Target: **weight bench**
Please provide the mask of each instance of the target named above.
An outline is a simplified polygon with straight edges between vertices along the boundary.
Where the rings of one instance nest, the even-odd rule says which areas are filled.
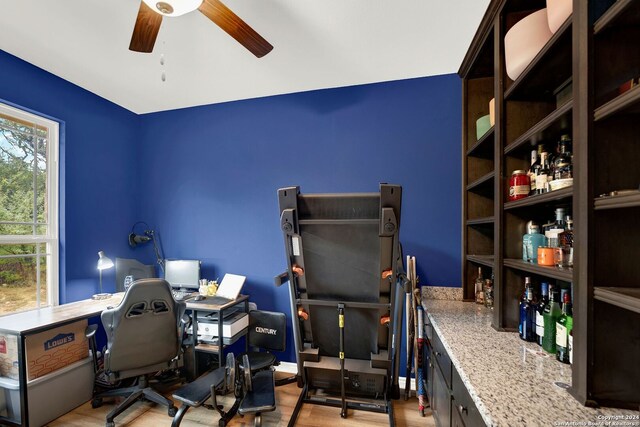
[[[183,403],[178,410],[173,419],[171,426],[178,427],[189,408],[202,406],[210,397],[214,400],[212,406],[220,415],[219,426],[224,427],[233,417],[238,410],[240,399],[237,395],[233,405],[228,411],[224,411],[222,405],[218,405],[216,395],[216,390],[233,389],[233,386],[235,374],[235,359],[233,353],[227,354],[227,364],[201,376],[194,381],[182,387],[173,394],[173,398]]]

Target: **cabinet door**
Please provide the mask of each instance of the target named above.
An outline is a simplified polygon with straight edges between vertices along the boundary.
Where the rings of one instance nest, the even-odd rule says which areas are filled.
[[[465,427],[465,425],[457,408],[455,400],[454,400],[452,405],[451,414],[451,427]]]
[[[434,419],[437,427],[449,427],[451,424],[451,401],[450,392],[446,382],[437,362],[434,359],[432,354],[432,371],[434,375],[432,376],[433,382],[433,396],[431,401],[431,405]]]

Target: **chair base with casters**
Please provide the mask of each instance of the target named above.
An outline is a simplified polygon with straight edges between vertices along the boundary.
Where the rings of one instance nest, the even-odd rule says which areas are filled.
[[[244,354],[242,358],[242,367],[238,369],[242,374],[238,376],[241,383],[236,382],[237,386],[241,386],[243,392],[243,396],[238,409],[238,413],[242,416],[249,414],[255,414],[254,423],[254,427],[261,427],[262,423],[262,413],[267,412],[274,411],[276,407],[275,396],[275,390],[274,371],[270,369],[266,370],[261,370],[253,374],[248,355]]]
[[[134,386],[104,391],[93,398],[91,403],[93,408],[102,406],[104,398],[117,397],[125,397],[125,399],[121,402],[111,411],[107,414],[106,421],[106,427],[115,427],[114,418],[126,410],[140,399],[144,399],[167,407],[169,416],[173,417],[177,411],[173,401],[163,396],[148,386],[148,381],[146,375],[141,375]]]

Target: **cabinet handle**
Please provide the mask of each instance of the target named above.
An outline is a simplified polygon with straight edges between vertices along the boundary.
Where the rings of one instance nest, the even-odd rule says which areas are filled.
[[[440,352],[436,351],[434,351],[434,354],[439,357],[442,355]]]
[[[462,415],[462,413],[467,413],[468,411],[466,407],[461,404],[458,407],[459,411]]]

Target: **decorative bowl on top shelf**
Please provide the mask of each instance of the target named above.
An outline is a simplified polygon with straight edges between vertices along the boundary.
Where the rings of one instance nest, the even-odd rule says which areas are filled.
[[[552,33],[555,33],[562,25],[572,13],[573,0],[547,0],[546,3],[547,7],[548,23],[550,29]]]
[[[553,35],[549,28],[547,16],[547,8],[535,12],[525,17],[516,23],[507,33],[504,40],[506,73],[512,80],[516,80],[550,39]]]
[[[567,178],[565,179],[560,179],[554,180],[549,182],[549,184],[551,191],[555,191],[560,189],[569,187],[573,185],[573,178]]]
[[[480,140],[486,133],[491,127],[490,120],[490,115],[486,115],[481,117],[476,121],[476,135],[478,140]]]

